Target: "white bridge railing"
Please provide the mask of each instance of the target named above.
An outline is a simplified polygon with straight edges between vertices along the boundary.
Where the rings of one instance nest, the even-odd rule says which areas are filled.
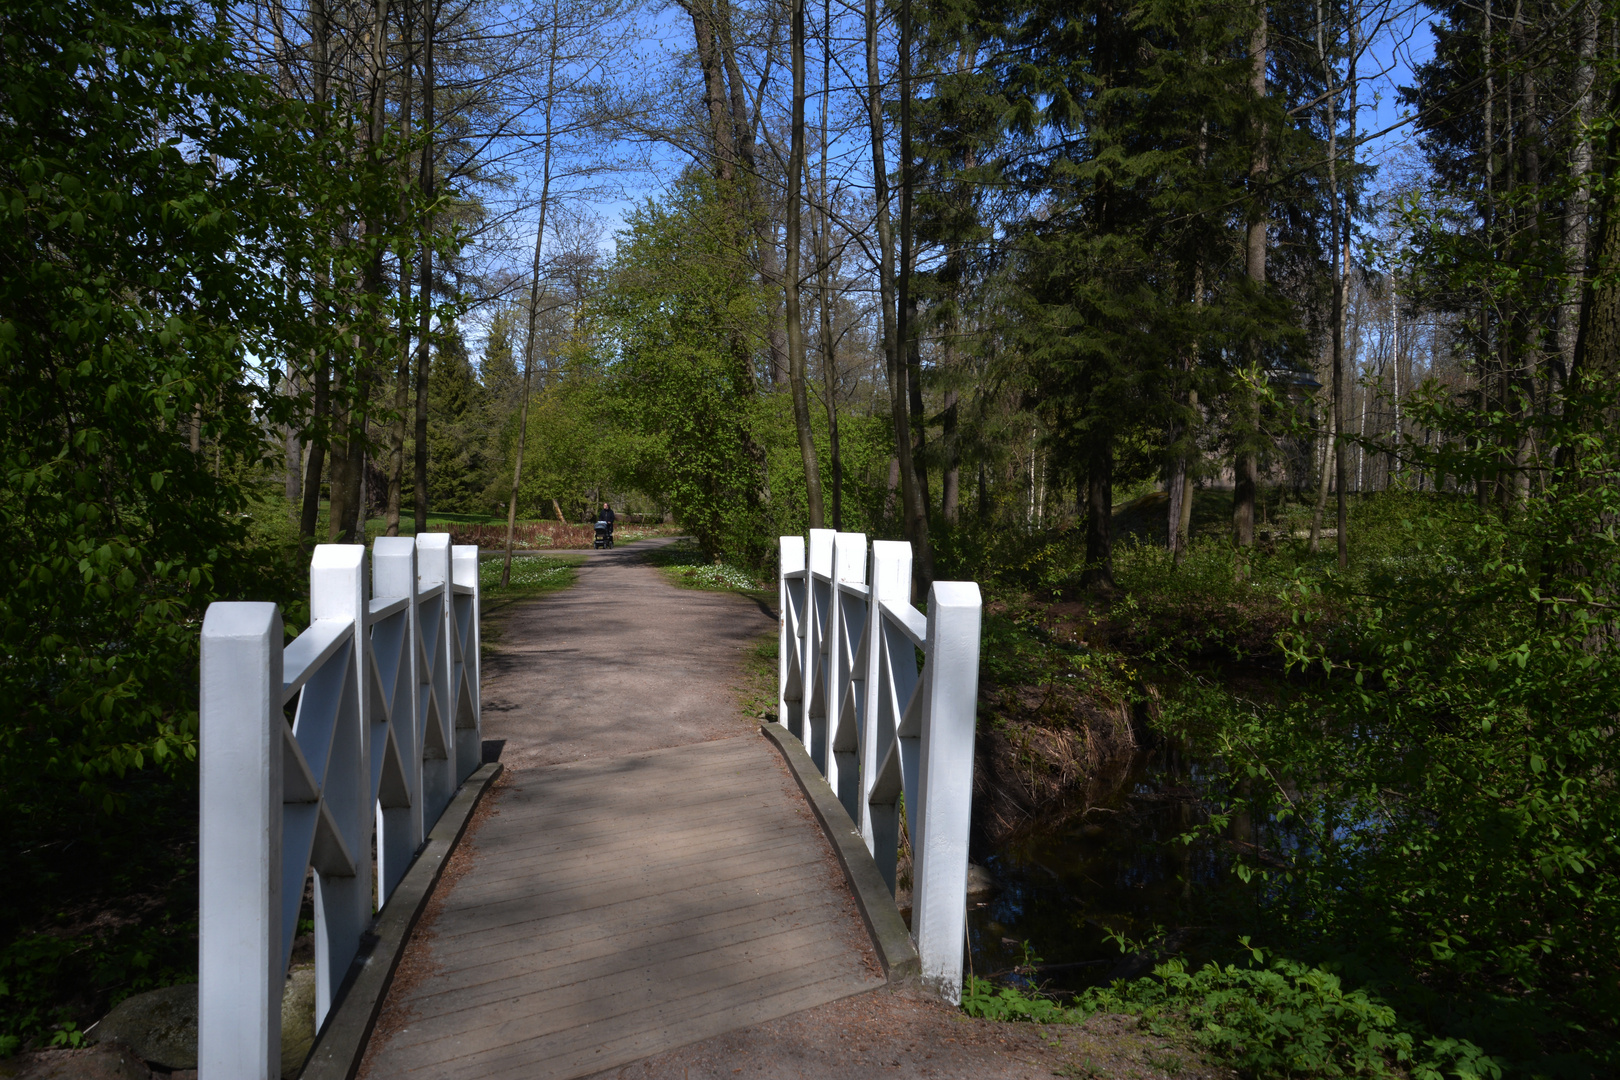
[[[924,983],[953,1003],[960,999],[965,938],[965,906],[982,602],[976,582],[935,582],[930,590],[926,617],[909,604],[913,552],[906,542],[875,541],[868,546],[865,535],[812,529],[807,550],[802,536],[780,537],[779,722],[801,740],[862,835],[892,892],[895,886],[903,814],[912,854],[912,936],[917,944]]]
[[[368,574],[362,545],[320,545],[311,560],[310,625],[285,647],[281,614],[275,603],[213,603],[202,622],[200,746],[201,763],[199,1065],[201,1080],[272,1080],[280,1075],[282,998],[307,872],[313,868],[317,1028],[325,1021],[375,911],[384,905],[462,781],[480,766],[478,548],[452,545],[444,533],[376,540]]]

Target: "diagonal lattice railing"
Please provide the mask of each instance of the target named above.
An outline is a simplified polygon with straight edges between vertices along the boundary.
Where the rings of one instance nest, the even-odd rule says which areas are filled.
[[[934,582],[925,615],[910,605],[912,555],[909,543],[866,540],[865,535],[812,529],[809,538],[781,537],[778,721],[801,741],[859,830],[892,892],[895,887],[903,819],[912,849],[912,928],[926,985],[951,1002],[960,1000],[965,936],[965,906],[982,602],[976,582]]]
[[[200,703],[201,770],[199,1068],[201,1080],[269,1080],[280,1075],[282,991],[294,940],[306,876],[313,871],[317,1027],[328,1017],[374,912],[389,898],[458,787],[480,764],[477,547],[451,545],[446,534],[376,540],[368,579],[364,546],[320,545],[311,559],[309,627],[285,646],[280,610],[273,603],[212,603],[203,622]]]

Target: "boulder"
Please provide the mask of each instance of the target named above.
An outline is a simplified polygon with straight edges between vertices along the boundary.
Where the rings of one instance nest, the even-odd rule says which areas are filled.
[[[100,1045],[121,1045],[133,1051],[138,1060],[172,1070],[197,1069],[197,984],[181,984],[126,998],[95,1026],[89,1034]],[[309,1053],[315,1036],[315,975],[313,966],[295,967],[287,976],[282,1003],[282,1038],[281,1075],[286,1078],[297,1077]],[[138,1075],[145,1080],[145,1070]]]
[[[989,896],[996,891],[997,885],[991,873],[982,866],[970,863],[967,868],[966,887],[966,895],[970,898],[981,899]]]
[[[89,1032],[97,1043],[122,1043],[133,1049],[143,1060],[171,1069],[191,1069],[197,1067],[197,985],[193,983],[172,986],[134,995],[121,1002]]]
[[[315,999],[316,995],[315,974],[313,966],[294,968],[289,974],[285,985],[282,1006],[281,1076],[286,1080],[297,1077],[312,1047],[315,1035]]]

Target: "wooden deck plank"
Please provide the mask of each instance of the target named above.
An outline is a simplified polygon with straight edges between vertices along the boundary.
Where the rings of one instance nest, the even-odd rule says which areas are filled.
[[[562,914],[586,910],[609,909],[609,915],[618,914],[628,906],[647,903],[667,894],[694,894],[692,903],[701,903],[702,896],[707,890],[747,883],[761,877],[760,873],[744,865],[715,867],[716,873],[705,873],[710,867],[685,867],[661,877],[648,877],[620,883],[618,888],[604,888],[591,885],[555,890],[549,893],[547,913]],[[511,896],[502,899],[487,901],[475,898],[457,913],[462,916],[453,930],[446,928],[445,937],[535,921],[537,915],[534,897]],[[768,873],[806,873],[821,865],[819,857],[807,856],[792,864],[771,862]],[[542,882],[536,882],[536,893],[545,888]]]
[[[787,917],[801,910],[821,910],[827,902],[816,895],[804,896],[801,883],[790,877],[778,882],[741,879],[722,892],[696,887],[689,902],[666,904],[655,910],[640,902],[625,902],[606,907],[580,908],[567,912],[534,911],[530,916],[481,934],[464,934],[439,940],[471,959],[479,949],[505,956],[525,954],[545,939],[548,949],[562,938],[579,945],[596,939],[664,932],[672,928],[717,919],[734,919],[753,909]]]
[[[802,844],[802,826],[797,822],[786,822],[767,827],[755,822],[721,821],[711,833],[700,828],[666,836],[658,851],[649,851],[642,845],[605,851],[593,850],[577,851],[571,855],[531,853],[530,849],[514,848],[500,858],[488,875],[480,875],[477,891],[495,893],[508,882],[560,881],[579,882],[584,873],[594,871],[603,879],[628,868],[643,872],[659,869],[670,863],[691,859],[693,852],[718,851],[734,858],[740,854],[763,854],[792,845],[797,837]]]
[[[762,1023],[868,990],[866,984],[853,984],[842,974],[811,985],[784,990],[700,1015],[676,1017],[658,1028],[632,1030],[604,1043],[583,1046],[552,1058],[547,1066],[560,1076],[585,1076],[630,1063],[674,1047],[688,1045],[746,1026]],[[533,1060],[524,1060],[512,1067],[485,1074],[491,1080],[512,1080],[537,1075]]]
[[[399,1040],[401,1045],[442,1042],[447,1036],[470,1037],[488,1030],[522,1030],[526,1036],[570,1029],[583,1019],[598,1018],[608,1008],[616,1015],[638,1009],[644,1001],[660,1002],[669,980],[679,980],[691,991],[704,992],[789,974],[798,968],[825,960],[825,939],[816,926],[784,927],[755,924],[756,937],[733,936],[701,946],[682,943],[632,956],[621,955],[577,965],[567,974],[552,971],[543,981],[519,965],[503,965],[503,977],[479,987],[412,1000],[416,1019]]]
[[[730,936],[745,935],[767,927],[808,928],[837,913],[835,904],[815,903],[762,910],[760,905],[742,906],[723,911],[710,911],[698,917],[616,933],[600,932],[592,936],[582,936],[561,947],[541,936],[519,944],[509,943],[467,952],[456,972],[443,974],[435,983],[436,993],[445,994],[460,991],[503,977],[495,961],[520,961],[536,976],[549,972],[552,978],[563,979],[568,969],[587,963],[598,964],[603,960],[631,952],[655,961],[671,945],[706,947],[724,943]]]
[[[373,1051],[370,1076],[454,1080],[575,1078],[716,1034],[828,1002],[882,984],[862,948],[863,932],[826,841],[770,747],[755,735],[529,770],[518,775],[476,837],[473,868],[445,893],[431,933],[432,973],[399,996],[402,1021]]]
[[[732,1019],[751,1004],[773,997],[786,1006],[780,1015],[870,989],[870,984],[839,971],[837,960],[820,960],[796,965],[790,973],[763,975],[726,985],[702,988],[678,1000],[651,1001],[623,995],[597,999],[569,1012],[569,1026],[559,1031],[550,1025],[532,1034],[519,1023],[510,1023],[444,1038],[420,1046],[416,1067],[433,1068],[454,1063],[456,1071],[439,1075],[497,1077],[515,1067],[534,1077],[582,1076],[609,1066],[597,1063],[582,1071],[556,1066],[581,1051],[606,1046],[640,1035],[649,1036],[677,1027],[671,1048],[706,1036],[685,1037],[687,1031],[720,1022],[729,1030],[735,1025]],[[657,1051],[644,1049],[637,1057]]]
[[[521,941],[538,936],[552,937],[581,932],[580,927],[593,927],[599,934],[619,934],[680,920],[678,903],[710,913],[749,906],[775,896],[782,902],[804,889],[804,882],[795,875],[779,877],[779,884],[749,876],[718,886],[698,886],[669,893],[671,904],[656,910],[640,901],[631,900],[599,907],[578,906],[570,910],[541,915],[519,910],[477,928],[462,926],[456,935],[437,935],[450,949],[464,950],[470,947],[487,947]]]

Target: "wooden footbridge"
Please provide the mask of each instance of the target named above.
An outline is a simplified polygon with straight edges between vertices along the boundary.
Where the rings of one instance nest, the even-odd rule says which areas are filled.
[[[215,603],[202,625],[200,1073],[203,1080],[270,1080],[274,1077],[580,1077],[889,984],[907,983],[954,1002],[960,993],[980,603],[972,583],[936,583],[925,614],[910,605],[910,547],[820,530],[780,542],[778,722],[743,724],[731,691],[744,648],[769,627],[768,616],[735,596],[671,589],[630,548],[592,554],[575,588],[510,614],[498,653],[481,649],[478,551],[435,534],[316,549],[311,565],[311,622],[290,644],[274,604]],[[317,1036],[306,1061],[284,1059],[281,1033],[287,972],[305,905],[312,906]],[[911,888],[909,929],[893,899],[896,886]]]

